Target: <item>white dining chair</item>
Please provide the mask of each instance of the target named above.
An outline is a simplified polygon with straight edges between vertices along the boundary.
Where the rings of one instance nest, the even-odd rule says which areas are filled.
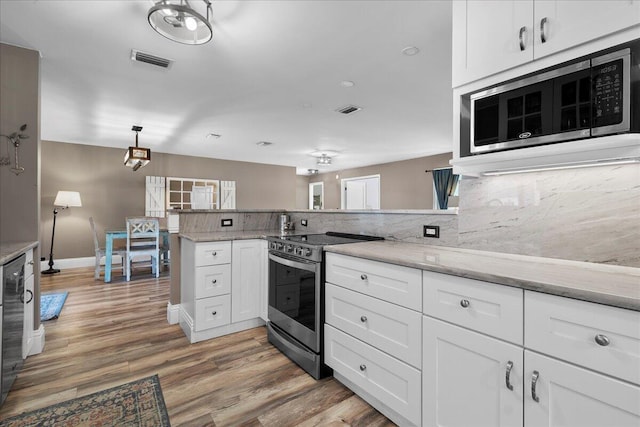
[[[134,257],[150,256],[152,272],[156,278],[159,277],[160,263],[159,222],[157,218],[145,217],[132,217],[126,219],[127,227],[126,268],[126,280],[130,281],[132,267],[134,264]]]
[[[89,217],[89,221],[91,228],[93,236],[95,252],[95,272],[94,276],[97,280],[100,276],[100,272],[105,270],[103,269],[106,268],[102,266],[101,261],[103,257],[106,257],[106,250],[99,245],[98,237],[93,217]],[[113,248],[112,255],[116,255],[120,257],[121,263],[116,267],[122,270],[123,276],[125,272],[124,266],[124,262],[126,254],[126,248]],[[113,263],[112,268],[113,270]]]

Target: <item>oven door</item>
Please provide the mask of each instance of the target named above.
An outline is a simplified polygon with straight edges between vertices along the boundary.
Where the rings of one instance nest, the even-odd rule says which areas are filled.
[[[321,306],[321,263],[304,260],[270,252],[269,257],[269,298],[268,315],[269,321],[311,350],[317,353],[320,351]]]

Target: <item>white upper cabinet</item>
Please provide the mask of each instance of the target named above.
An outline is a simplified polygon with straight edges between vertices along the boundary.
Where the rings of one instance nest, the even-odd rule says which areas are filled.
[[[452,2],[453,31],[452,38],[452,85],[456,87],[466,83],[533,60],[533,0],[489,1],[470,0]]]
[[[452,69],[452,86],[456,87],[541,58],[640,24],[640,0],[596,0],[586,1],[564,0],[534,0],[490,1],[469,0],[453,2]]]
[[[592,0],[588,1],[554,0],[536,0],[534,6],[534,55],[536,59],[555,53],[635,25],[640,25],[640,1],[634,0]]]

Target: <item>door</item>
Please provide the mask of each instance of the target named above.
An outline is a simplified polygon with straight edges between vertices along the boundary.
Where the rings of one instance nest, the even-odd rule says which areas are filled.
[[[534,44],[535,59],[540,58],[613,33],[640,23],[640,0],[602,0],[578,1],[556,0],[535,0],[534,5],[534,18],[533,27],[535,33]]]
[[[347,181],[345,187],[345,199],[346,209],[365,209],[366,201],[366,184],[361,181]]]
[[[369,176],[349,178],[341,180],[342,193],[341,202],[341,209],[380,209],[380,175],[373,175]]]
[[[640,387],[567,363],[526,350],[525,355],[526,376],[524,406],[525,426],[532,427],[548,426],[552,427],[569,426],[594,427],[608,426],[623,427],[637,427],[640,423]],[[533,379],[533,374],[537,374],[537,381]]]
[[[523,396],[523,349],[517,346],[428,317],[423,315],[423,426],[465,427],[472,426],[478,427],[522,426],[523,416],[522,400]]]
[[[232,323],[256,318],[260,316],[260,304],[261,294],[260,290],[262,285],[261,276],[262,271],[260,263],[262,252],[259,240],[240,240],[232,242],[232,282],[231,289],[232,315],[231,317]]]
[[[476,1],[452,1],[453,29],[452,50],[453,54],[452,75],[453,87],[520,65],[533,60],[533,0],[510,0]]]

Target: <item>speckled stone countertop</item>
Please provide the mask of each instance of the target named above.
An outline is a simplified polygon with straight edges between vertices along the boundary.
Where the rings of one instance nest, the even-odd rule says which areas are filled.
[[[196,242],[207,242],[216,241],[235,240],[258,239],[262,239],[268,236],[295,235],[296,231],[287,232],[283,234],[279,230],[257,230],[233,231],[225,232],[227,231],[217,232],[198,232],[180,233],[179,236],[186,239]],[[307,234],[303,232],[299,232],[296,234]]]
[[[640,312],[640,269],[636,268],[511,254],[389,241],[375,241],[362,243],[326,246],[325,251],[395,264],[495,283],[624,308]]]
[[[24,242],[10,242],[0,243],[0,265],[4,264],[9,261],[16,257],[22,253],[39,245],[37,241],[26,241]]]

